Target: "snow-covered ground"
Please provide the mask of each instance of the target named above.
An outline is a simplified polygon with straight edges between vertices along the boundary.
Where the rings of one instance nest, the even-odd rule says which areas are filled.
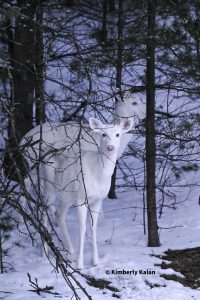
[[[142,198],[134,190],[126,193],[120,193],[118,200],[104,200],[103,215],[99,218],[98,237],[98,244],[101,263],[98,267],[93,267],[90,262],[91,249],[90,236],[90,231],[88,230],[85,248],[85,268],[82,272],[87,275],[91,275],[97,278],[108,280],[112,282],[111,286],[115,287],[120,291],[114,294],[120,296],[120,299],[150,300],[191,300],[200,299],[200,291],[187,288],[176,282],[172,281],[168,281],[161,277],[160,274],[175,273],[172,269],[162,270],[154,264],[160,264],[162,260],[150,255],[155,254],[161,254],[169,248],[174,249],[189,248],[199,246],[200,212],[200,208],[198,204],[198,190],[193,190],[186,201],[178,205],[176,209],[165,209],[162,218],[158,220],[161,227],[160,232],[161,247],[155,248],[147,248],[147,237],[143,233],[142,208]],[[28,300],[45,298],[46,300],[55,299],[55,296],[44,293],[40,296],[28,290],[31,289],[27,276],[27,272],[31,274],[32,279],[37,278],[40,286],[45,287],[46,285],[55,287],[53,291],[61,294],[61,298],[66,299],[71,299],[72,293],[64,281],[61,275],[54,272],[53,268],[46,259],[39,257],[39,247],[33,248],[30,242],[20,235],[16,230],[11,239],[21,240],[23,247],[10,249],[10,256],[9,260],[13,265],[16,271],[0,275],[0,299],[11,300]],[[79,278],[81,282],[93,299],[97,300],[106,299],[113,299],[113,292],[106,289],[102,290],[87,285],[83,278]],[[76,211],[72,207],[69,218],[69,227],[77,250],[78,244],[78,229]],[[132,271],[132,274],[118,274],[122,271]],[[151,284],[156,284],[158,287],[151,288]],[[140,274],[147,270],[150,274]],[[85,296],[80,294],[82,299],[86,299]],[[181,193],[179,201],[183,195]]]

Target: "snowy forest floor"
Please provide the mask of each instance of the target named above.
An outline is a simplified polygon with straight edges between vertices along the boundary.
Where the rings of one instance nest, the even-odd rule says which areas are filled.
[[[200,270],[200,248],[190,249],[200,246],[199,232],[200,224],[198,198],[194,190],[185,201],[184,201],[175,208],[168,208],[164,209],[162,217],[158,220],[161,246],[156,248],[147,248],[147,236],[143,234],[142,201],[141,196],[137,195],[134,190],[126,193],[120,193],[117,200],[104,200],[103,213],[99,220],[98,233],[98,245],[101,264],[95,268],[90,264],[91,254],[91,241],[89,227],[86,239],[85,252],[85,267],[82,273],[96,279],[88,282],[78,274],[77,277],[94,300],[114,299],[155,300],[195,300],[200,299]],[[40,257],[40,243],[33,248],[29,239],[17,230],[12,233],[12,240],[20,243],[21,247],[15,247],[9,251],[9,256],[5,259],[14,266],[15,271],[6,273],[0,275],[0,299],[11,300],[37,300],[42,299],[52,300],[58,298],[71,300],[72,292],[68,287],[60,274],[56,273],[53,267],[49,264],[48,260]],[[78,228],[76,212],[72,207],[68,220],[69,228],[76,250],[78,247]],[[28,272],[34,282],[37,277],[39,287],[53,286],[52,292],[59,293],[55,295],[43,293],[38,295],[32,291],[27,274]],[[86,299],[84,295],[80,292],[81,299]],[[128,271],[132,271],[132,274],[123,274]],[[178,251],[187,248],[191,250]],[[22,225],[21,231],[25,230]],[[167,251],[169,249],[174,251]]]

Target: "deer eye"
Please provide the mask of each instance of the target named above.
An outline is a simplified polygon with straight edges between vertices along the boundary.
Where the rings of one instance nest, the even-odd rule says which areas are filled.
[[[136,102],[132,102],[132,106],[133,104],[134,106],[139,104]]]
[[[101,135],[104,137],[106,137],[106,134],[104,133]]]
[[[116,137],[119,137],[120,134],[118,133],[117,132]]]

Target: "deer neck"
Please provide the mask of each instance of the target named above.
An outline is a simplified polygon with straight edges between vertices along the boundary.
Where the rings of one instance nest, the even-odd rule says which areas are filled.
[[[106,177],[110,177],[113,173],[117,158],[117,151],[104,154],[106,153],[99,154],[99,163],[101,167],[100,169],[102,173],[102,176]]]

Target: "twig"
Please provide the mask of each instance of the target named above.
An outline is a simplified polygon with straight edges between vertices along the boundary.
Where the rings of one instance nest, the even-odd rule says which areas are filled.
[[[0,293],[9,294],[15,294],[13,292],[1,291],[0,292]]]
[[[34,288],[33,290],[29,290],[29,291],[37,293],[39,296],[41,292],[42,292],[50,294],[57,296],[61,296],[62,295],[57,292],[53,292],[51,291],[55,288],[52,286],[47,286],[43,288],[39,286],[38,281],[37,277],[36,279],[35,277],[35,283],[31,278],[31,276],[28,272],[27,275],[29,279],[30,285]]]

